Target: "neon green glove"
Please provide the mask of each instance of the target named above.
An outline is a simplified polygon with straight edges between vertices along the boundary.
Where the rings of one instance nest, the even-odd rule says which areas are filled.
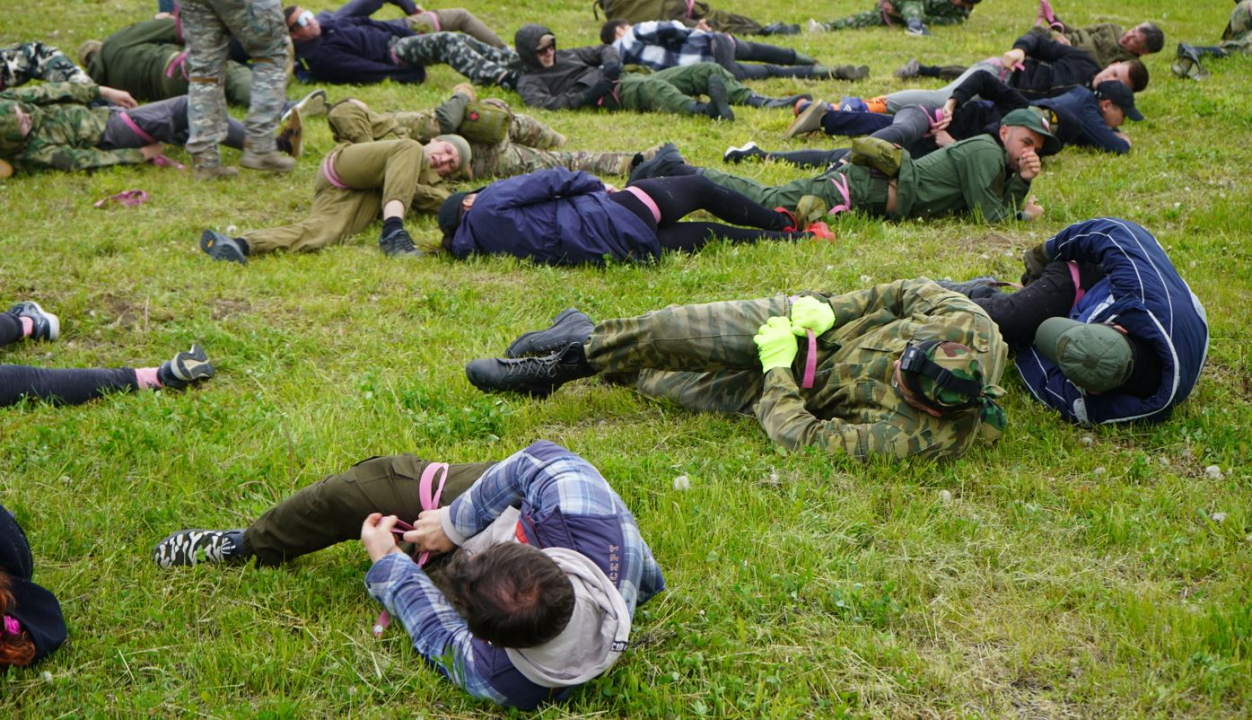
[[[808,330],[812,330],[818,337],[832,328],[835,323],[835,314],[829,303],[810,296],[804,296],[792,303],[790,316],[792,331],[795,335],[802,336],[806,335]]]
[[[798,344],[792,330],[791,321],[785,317],[777,316],[769,319],[767,323],[761,326],[754,340],[759,349],[759,354],[762,365],[765,372],[777,367],[790,368],[798,352]]]

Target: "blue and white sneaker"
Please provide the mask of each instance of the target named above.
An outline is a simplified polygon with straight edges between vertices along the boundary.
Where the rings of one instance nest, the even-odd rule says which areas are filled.
[[[33,323],[33,329],[30,339],[35,340],[41,340],[54,341],[58,339],[60,326],[58,316],[44,311],[40,305],[33,301],[23,301],[8,309],[8,314],[21,318],[26,317],[31,319]]]

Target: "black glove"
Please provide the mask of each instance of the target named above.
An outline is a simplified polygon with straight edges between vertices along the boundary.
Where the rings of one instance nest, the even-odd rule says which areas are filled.
[[[1045,245],[1042,243],[1025,251],[1023,258],[1025,269],[1021,279],[1022,285],[1027,285],[1041,278],[1045,268],[1051,261],[1046,252]]]
[[[603,78],[589,88],[584,96],[584,105],[594,105],[601,98],[612,93],[614,86],[613,81],[607,78]]]
[[[618,63],[603,65],[602,71],[605,77],[614,80],[618,79],[623,69],[622,65]]]

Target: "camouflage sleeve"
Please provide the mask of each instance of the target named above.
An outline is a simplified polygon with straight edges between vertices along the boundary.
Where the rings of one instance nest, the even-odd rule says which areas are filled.
[[[849,293],[829,297],[828,301],[835,313],[835,324],[831,331],[839,329],[862,318],[887,313],[896,318],[928,318],[954,328],[960,318],[985,317],[985,312],[975,303],[965,296],[945,289],[926,278],[917,278],[896,281]],[[947,332],[946,338],[969,345],[971,341]],[[871,318],[880,323],[882,318]]]
[[[929,21],[926,11],[926,4],[924,0],[905,0],[901,1],[897,0],[894,4],[901,16],[906,22],[912,20],[917,20],[925,23]]]
[[[81,104],[86,104],[99,99],[99,87],[88,80],[87,84],[81,84],[65,82],[47,83],[37,86],[27,87],[6,91],[6,95],[18,101],[36,105],[48,105],[63,102],[73,102]]]
[[[792,451],[808,446],[817,446],[829,453],[843,452],[858,460],[865,460],[874,454],[900,458],[920,453],[935,454],[934,433],[907,433],[898,426],[888,422],[861,424],[849,423],[839,419],[820,420],[808,411],[797,387],[792,371],[788,368],[775,368],[766,374],[764,390],[757,406],[757,417],[767,435],[775,442]],[[893,417],[903,417],[892,412]]]
[[[78,148],[62,145],[49,144],[35,147],[29,147],[16,159],[27,169],[43,168],[70,171],[84,170],[126,164],[138,164],[144,162],[143,153],[137,149],[102,150],[97,148]]]

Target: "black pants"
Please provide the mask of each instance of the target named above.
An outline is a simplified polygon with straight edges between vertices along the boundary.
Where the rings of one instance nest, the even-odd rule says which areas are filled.
[[[149,138],[141,136],[121,117],[122,113],[114,113],[107,122],[105,132],[96,146],[106,150],[121,149],[136,149],[151,144],[149,137],[157,142],[180,146],[185,145],[189,136],[188,113],[188,99],[186,95],[143,105],[133,110],[124,111],[129,117]],[[229,117],[227,138],[224,143],[227,147],[242,149],[245,137],[245,128],[241,122]]]
[[[139,389],[134,370],[129,368],[109,369],[41,369],[28,366],[0,364],[0,407],[13,405],[25,397],[67,404],[78,404],[91,400],[111,391],[131,391]],[[0,347],[23,338],[21,323],[16,317],[5,313],[0,313]]]
[[[713,44],[714,61],[729,71],[737,80],[753,80],[774,77],[812,77],[812,69],[808,66],[794,66],[796,57],[794,49],[747,41],[741,38],[733,38],[724,34],[718,34]],[[741,64],[740,61],[763,63],[769,64]]]
[[[632,211],[657,232],[658,241],[664,250],[694,251],[702,247],[713,237],[723,237],[735,242],[755,242],[761,240],[791,240],[804,237],[804,233],[783,231],[789,222],[789,217],[760,205],[738,192],[716,185],[700,175],[681,176],[640,180],[629,184],[647,193],[657,207],[661,216],[659,222],[644,204],[630,192],[619,192],[609,196]],[[705,222],[679,222],[684,216],[699,210],[704,210],[727,222],[750,227],[744,228]]]
[[[909,106],[902,109],[894,116],[892,124],[871,134],[870,137],[882,139],[909,150],[911,156],[916,159],[937,148],[932,141],[923,137],[929,132],[930,124],[926,109],[920,106]],[[785,161],[800,167],[812,167],[825,169],[840,163],[851,154],[846,147],[831,150],[806,150],[775,152],[769,152],[766,158]],[[929,150],[925,149],[923,144],[928,144]]]
[[[1014,349],[1032,344],[1039,326],[1046,320],[1053,317],[1067,317],[1075,301],[1076,289],[1068,263],[1061,261],[1053,261],[1046,266],[1041,277],[1017,292],[1009,293],[1000,293],[992,297],[972,300],[985,310],[998,327],[1006,343]],[[1085,288],[1092,287],[1103,275],[1096,266],[1079,264],[1079,283]]]

